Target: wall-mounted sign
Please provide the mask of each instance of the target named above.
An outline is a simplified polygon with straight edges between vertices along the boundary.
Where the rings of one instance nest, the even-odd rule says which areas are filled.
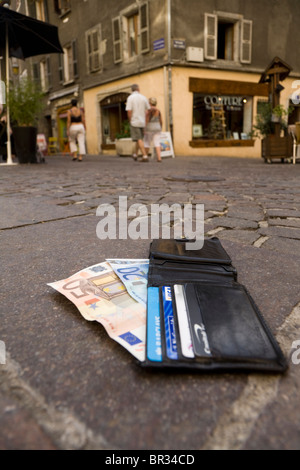
[[[180,49],[185,50],[186,48],[186,42],[185,40],[175,39],[173,41],[173,47],[176,49]]]
[[[154,41],[153,44],[153,50],[155,51],[160,50],[165,48],[165,40],[164,38],[160,38],[160,39]]]

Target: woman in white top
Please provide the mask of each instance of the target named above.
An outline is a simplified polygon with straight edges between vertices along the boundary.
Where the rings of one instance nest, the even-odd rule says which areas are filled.
[[[146,126],[145,130],[144,143],[145,149],[148,154],[152,141],[155,148],[158,162],[161,162],[161,149],[160,140],[162,128],[162,120],[161,113],[156,106],[157,102],[156,98],[149,98],[150,109],[147,114],[146,119]]]

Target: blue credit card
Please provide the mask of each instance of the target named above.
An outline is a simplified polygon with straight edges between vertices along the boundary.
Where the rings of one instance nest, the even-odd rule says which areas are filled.
[[[170,286],[164,286],[162,289],[163,298],[164,318],[165,331],[166,345],[166,352],[169,359],[177,360],[178,358],[177,345],[175,328],[174,319],[174,315],[172,301],[172,292]]]
[[[148,287],[147,292],[147,358],[151,361],[158,362],[162,362],[162,355],[161,332],[160,302],[159,295],[159,287]]]

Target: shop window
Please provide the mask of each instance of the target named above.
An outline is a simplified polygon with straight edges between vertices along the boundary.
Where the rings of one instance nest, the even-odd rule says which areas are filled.
[[[127,60],[140,54],[148,53],[150,49],[149,36],[149,20],[148,1],[138,6],[136,4],[122,11],[120,16],[113,19],[112,22],[113,40],[114,52],[114,63],[120,63],[123,59]]]
[[[102,70],[102,65],[103,59],[102,61],[101,40],[102,42],[101,33],[101,25],[98,25],[94,28],[93,28],[86,32],[86,37],[87,59],[88,70],[90,74],[91,73],[97,72]]]
[[[236,95],[214,95],[194,93],[193,102],[193,140],[220,140],[224,141],[229,140],[245,140],[249,139],[248,134],[250,133],[252,124],[252,108],[253,98],[249,96]]]
[[[110,145],[114,143],[117,136],[121,133],[124,128],[124,124],[127,120],[126,103],[128,97],[128,93],[117,93],[106,98],[100,102],[101,115],[102,129],[102,139],[103,145]]]
[[[220,12],[216,14],[205,14],[205,29],[204,33],[205,39],[205,60],[221,60],[245,63],[251,63],[252,57],[252,20],[246,20],[240,15],[229,14]]]

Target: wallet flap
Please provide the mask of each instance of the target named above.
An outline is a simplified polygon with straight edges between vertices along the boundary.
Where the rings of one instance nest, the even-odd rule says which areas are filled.
[[[231,265],[231,259],[221,244],[218,238],[215,237],[205,240],[203,247],[199,250],[186,250],[186,243],[190,241],[184,239],[180,240],[174,240],[156,239],[151,243],[150,252],[150,258],[158,258],[176,260],[183,262],[186,261],[190,262],[213,263]]]

